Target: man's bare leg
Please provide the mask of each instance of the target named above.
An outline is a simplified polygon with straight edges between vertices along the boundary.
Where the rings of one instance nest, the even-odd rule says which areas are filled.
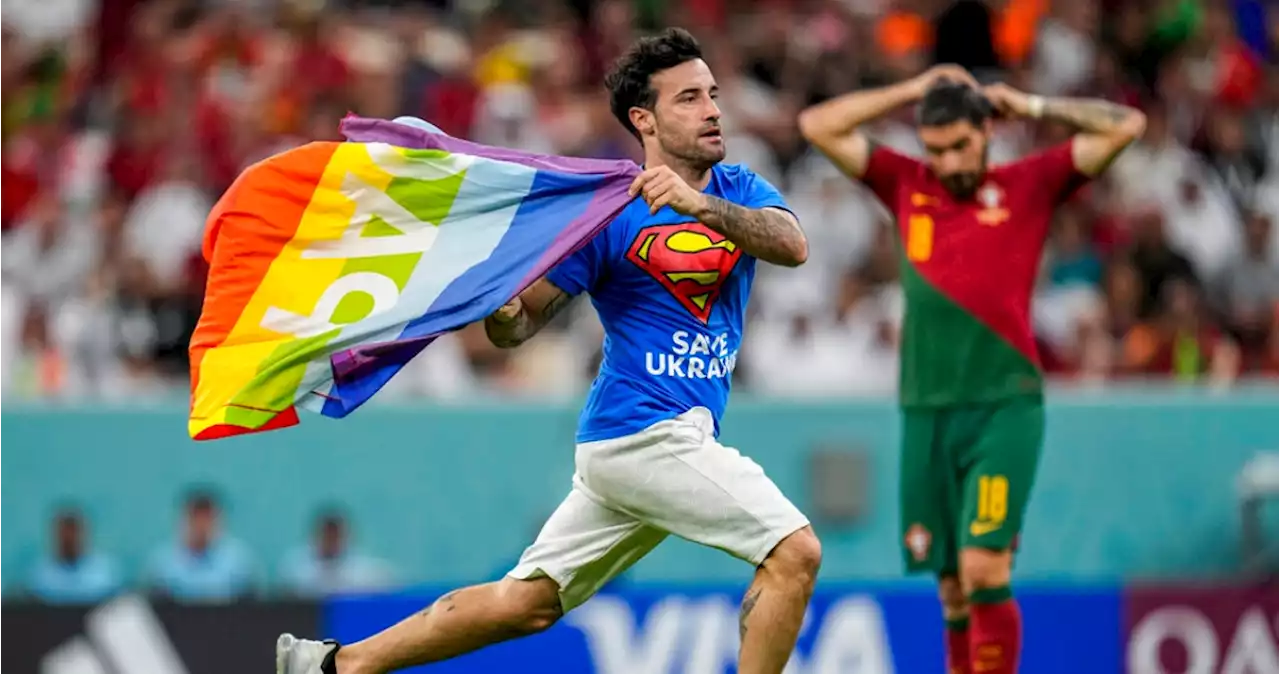
[[[788,536],[773,549],[758,569],[756,575],[743,600],[740,618],[741,645],[738,669],[739,674],[781,674],[793,651],[814,586],[821,558],[820,545],[811,528],[806,527]]]
[[[337,674],[382,674],[413,666],[455,657],[495,643],[540,632],[555,623],[562,614],[557,584],[548,578],[518,580],[508,577],[498,582],[464,588],[448,593],[422,611],[379,633],[359,642],[342,646],[335,656]]]

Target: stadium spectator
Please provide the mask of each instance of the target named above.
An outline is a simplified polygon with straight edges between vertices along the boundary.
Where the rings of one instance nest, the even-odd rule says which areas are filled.
[[[51,535],[51,550],[39,560],[31,571],[26,586],[28,593],[36,600],[50,604],[89,604],[101,601],[121,591],[122,579],[117,563],[105,554],[91,550],[84,516],[77,507],[66,507],[58,512],[53,519]]]
[[[1056,286],[1086,285],[1092,288],[1101,282],[1102,262],[1096,250],[1091,246],[1086,215],[1079,209],[1064,208],[1060,211],[1051,238],[1048,269],[1050,283]]]
[[[1206,125],[1206,137],[1201,141],[1204,158],[1225,188],[1238,212],[1244,213],[1250,209],[1254,195],[1255,187],[1267,171],[1267,157],[1261,145],[1249,143],[1247,121],[1241,113],[1231,108],[1219,108],[1210,113],[1211,117]]]
[[[1041,271],[1041,279],[1033,303],[1033,324],[1036,331],[1045,368],[1052,376],[1073,377],[1098,374],[1096,370],[1086,367],[1086,354],[1104,329],[1102,318],[1102,303],[1103,260],[1093,241],[1088,211],[1081,205],[1063,207],[1057,212]]]
[[[1076,0],[1071,2],[1054,2],[1053,13],[1040,25],[1033,60],[1033,80],[1036,90],[1042,95],[1064,96],[1076,93],[1095,77],[1099,70],[1097,30],[1097,4],[1095,0]]]
[[[1152,316],[1160,310],[1162,303],[1167,301],[1165,287],[1168,282],[1177,280],[1198,283],[1196,270],[1188,259],[1172,247],[1165,235],[1163,214],[1153,210],[1138,214],[1134,220],[1134,241],[1128,259],[1140,276],[1143,291],[1139,312],[1142,317]]]
[[[1130,330],[1124,339],[1122,368],[1126,373],[1170,376],[1183,381],[1210,381],[1221,384],[1230,382],[1238,373],[1240,358],[1238,346],[1210,321],[1203,307],[1197,287],[1185,278],[1175,278],[1161,286],[1162,303],[1158,315]]]
[[[223,532],[222,511],[217,499],[211,491],[196,489],[187,494],[183,507],[182,527],[176,539],[159,547],[152,555],[145,574],[145,583],[151,591],[161,596],[181,602],[225,602],[248,597],[257,590],[254,563],[249,550],[244,544]]]
[[[1215,290],[1219,293],[1219,305],[1223,311],[1227,328],[1241,344],[1247,372],[1263,370],[1273,318],[1272,313],[1277,300],[1278,288],[1277,283],[1280,273],[1269,246],[1272,226],[1268,216],[1255,214],[1246,221],[1244,250],[1219,279]]]
[[[1187,51],[1196,62],[1194,67],[1209,75],[1202,80],[1205,92],[1218,107],[1218,111],[1240,108],[1250,105],[1254,100],[1263,75],[1258,57],[1241,36],[1232,12],[1232,2],[1204,2],[1201,11],[1201,17],[1186,46]]]
[[[316,518],[311,542],[289,554],[280,564],[280,583],[287,594],[302,597],[315,597],[335,594],[387,590],[394,585],[393,573],[386,562],[351,548],[349,520],[341,510],[330,508],[321,512]]]

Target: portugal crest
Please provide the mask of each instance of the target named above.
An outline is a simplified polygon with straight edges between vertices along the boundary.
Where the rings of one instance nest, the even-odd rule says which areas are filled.
[[[910,552],[914,560],[918,563],[925,561],[928,557],[931,545],[931,534],[921,523],[913,523],[908,529],[904,537],[904,542],[905,546]]]
[[[1005,205],[1005,194],[999,186],[992,183],[986,183],[977,191],[976,198],[982,208],[977,215],[978,221],[984,225],[993,226],[999,225],[1009,218],[1009,213]]]

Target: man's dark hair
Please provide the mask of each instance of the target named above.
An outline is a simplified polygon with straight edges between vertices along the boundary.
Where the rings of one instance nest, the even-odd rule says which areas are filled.
[[[84,516],[81,508],[77,505],[68,503],[59,505],[55,510],[53,520],[56,526],[62,526],[70,524],[82,525],[84,521]]]
[[[611,111],[624,127],[639,139],[641,135],[630,121],[629,112],[633,106],[653,110],[656,100],[656,93],[651,86],[650,79],[653,74],[703,57],[699,42],[687,31],[680,28],[670,28],[657,35],[642,38],[617,60],[605,79],[605,84],[610,94]]]
[[[213,488],[206,486],[199,486],[189,489],[184,496],[184,506],[189,511],[215,511],[219,509],[219,500],[218,495]]]
[[[944,79],[931,86],[922,99],[918,111],[918,125],[923,126],[944,126],[960,121],[967,121],[976,126],[980,126],[993,115],[993,107],[990,102],[981,92],[965,83]]]
[[[315,524],[318,529],[328,527],[332,527],[345,528],[348,519],[343,508],[335,504],[327,504],[318,508],[315,517]]]

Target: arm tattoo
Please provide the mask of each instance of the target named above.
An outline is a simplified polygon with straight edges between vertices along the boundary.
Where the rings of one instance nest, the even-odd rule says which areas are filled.
[[[506,322],[499,322],[490,317],[485,320],[486,333],[491,342],[499,348],[513,348],[527,341],[561,311],[573,298],[565,292],[558,292],[540,311],[533,309],[526,303],[519,314],[513,320]]]
[[[804,262],[807,255],[807,244],[804,234],[793,221],[779,212],[768,209],[750,209],[713,196],[707,195],[705,209],[697,216],[702,223],[722,234],[749,254],[764,261],[785,266],[796,266]]]
[[[1097,175],[1106,169],[1125,147],[1141,134],[1144,126],[1142,114],[1135,109],[1098,99],[1079,99],[1056,98],[1046,100],[1043,117],[1074,126],[1087,141],[1083,147],[1073,146],[1073,162],[1078,170],[1088,175]]]
[[[1114,131],[1129,118],[1133,111],[1127,107],[1099,99],[1050,98],[1045,101],[1043,118],[1064,123],[1087,133],[1109,133]]]

